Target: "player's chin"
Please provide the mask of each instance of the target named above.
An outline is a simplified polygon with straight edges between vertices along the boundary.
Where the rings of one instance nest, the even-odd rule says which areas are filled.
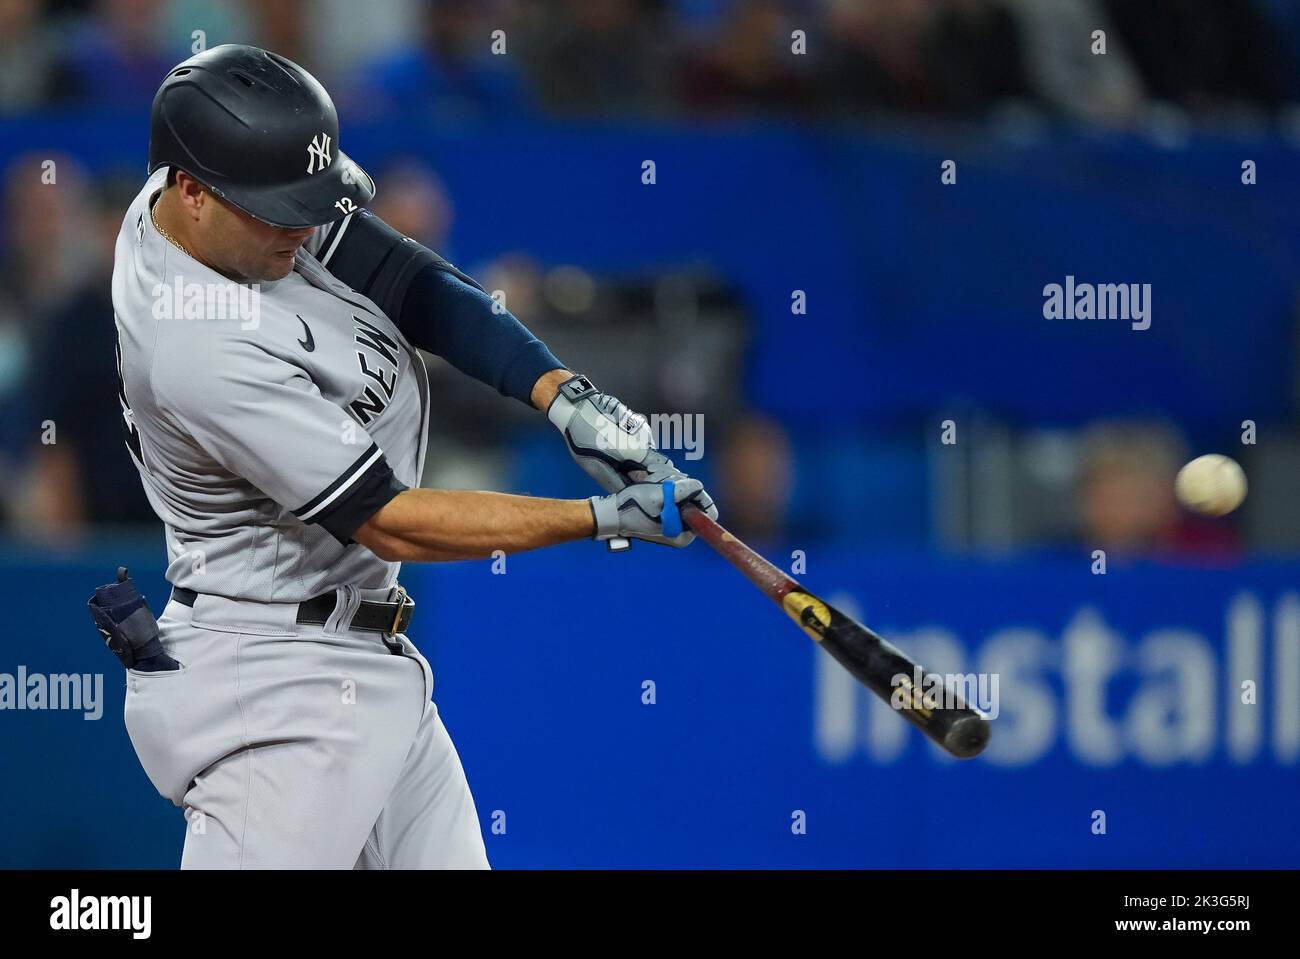
[[[295,253],[273,253],[268,257],[264,273],[264,279],[268,281],[282,279],[292,271],[295,260]]]

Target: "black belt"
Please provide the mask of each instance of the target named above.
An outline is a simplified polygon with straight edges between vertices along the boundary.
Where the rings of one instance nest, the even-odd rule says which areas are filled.
[[[405,632],[411,621],[415,604],[402,587],[398,586],[398,599],[394,602],[362,601],[350,622],[351,629],[379,632],[389,636]],[[299,603],[295,622],[306,625],[324,625],[336,609],[336,596],[330,592]],[[172,598],[183,605],[193,608],[198,595],[196,591],[184,588],[173,587]]]

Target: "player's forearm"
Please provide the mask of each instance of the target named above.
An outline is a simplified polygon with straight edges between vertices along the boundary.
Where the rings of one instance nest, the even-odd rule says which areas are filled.
[[[511,554],[594,536],[595,528],[590,503],[585,500],[559,500],[489,492],[410,489],[393,498],[354,534],[354,538],[385,560],[434,562],[488,557],[498,550]]]

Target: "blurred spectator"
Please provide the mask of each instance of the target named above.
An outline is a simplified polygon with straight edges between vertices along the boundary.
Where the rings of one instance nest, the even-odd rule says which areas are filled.
[[[3,204],[3,242],[0,248],[0,506],[12,513],[22,466],[37,426],[32,417],[33,358],[44,332],[43,318],[58,305],[77,278],[85,275],[86,258],[81,225],[85,192],[84,178],[77,162],[68,157],[49,153],[23,155],[12,161],[5,174]],[[55,182],[42,182],[52,176]]]
[[[1028,98],[1031,93],[1025,66],[1019,24],[1000,0],[884,0],[866,5],[848,0],[829,0],[823,28],[829,50],[823,69],[823,99],[834,113],[904,112],[967,117],[983,115],[1001,101]]]
[[[502,5],[461,0],[431,0],[425,4],[424,30],[410,45],[393,50],[362,67],[355,85],[345,96],[350,108],[376,114],[396,112],[414,117],[429,114],[442,118],[481,114],[498,117],[530,111],[530,95],[518,65],[524,38],[513,28]],[[506,30],[504,55],[492,53],[492,32],[497,29]]]
[[[32,448],[26,494],[13,520],[16,530],[43,537],[69,537],[85,532],[87,524],[151,523],[156,521],[126,446],[115,361],[116,333],[111,295],[113,251],[125,211],[141,186],[138,176],[105,179],[97,191],[92,227],[86,238],[93,255],[92,264],[65,304],[50,316],[34,369],[29,436]],[[53,443],[41,424],[53,423]]]
[[[542,294],[543,272],[539,264],[526,253],[510,251],[500,255],[479,270],[475,277],[486,290],[503,292],[505,307],[530,329],[535,329],[542,321],[545,308]]]
[[[724,18],[701,47],[685,57],[680,79],[681,94],[688,109],[708,111],[726,110],[765,113],[775,111],[796,113],[809,107],[813,93],[811,78],[801,66],[809,57],[791,53],[793,27],[780,0],[731,1]]]
[[[1286,97],[1292,102],[1300,101],[1300,5],[1293,0],[1262,0],[1261,6],[1277,44],[1282,63]]]
[[[755,543],[779,541],[784,536],[793,480],[793,462],[789,440],[783,428],[773,421],[754,415],[738,418],[728,429],[714,469],[718,478],[715,494],[727,528],[741,538]]]
[[[1035,95],[1054,109],[1081,120],[1112,125],[1125,125],[1138,118],[1143,102],[1143,87],[1120,35],[1107,18],[1104,9],[1097,0],[1054,0],[1049,5],[1036,0],[1004,0],[1017,22],[1029,81]],[[1092,54],[1093,30],[1103,30],[1106,35],[1106,54]]]
[[[254,28],[257,44],[299,64],[313,63],[315,58],[310,56],[307,48],[303,0],[258,0],[248,6],[254,18]]]
[[[671,24],[664,23],[658,5],[642,0],[566,0],[556,6],[557,16],[549,18],[540,40],[543,48],[533,62],[535,91],[547,110],[560,115],[603,116],[635,114],[656,114],[665,110],[670,92],[670,62],[668,53],[672,38]]]
[[[6,312],[0,314],[0,516],[7,517],[16,511],[16,498],[32,424],[27,386],[30,374],[32,348],[24,329]]]
[[[1151,96],[1201,113],[1246,104],[1271,108],[1281,103],[1285,89],[1279,55],[1271,30],[1253,0],[1144,0],[1140,4],[1127,0],[1106,0],[1106,6],[1121,36],[1131,50]]]
[[[42,4],[37,0],[0,0],[0,113],[15,113],[32,110],[60,98],[61,84],[58,66],[57,37],[54,31],[40,19]]]
[[[93,7],[93,17],[72,30],[67,39],[62,65],[66,77],[68,95],[80,102],[115,106],[125,109],[147,111],[162,79],[170,68],[189,55],[189,37],[178,38],[171,45],[161,42],[165,24],[163,0],[97,0]]]
[[[88,253],[83,238],[87,185],[82,165],[70,156],[49,152],[23,154],[11,162],[5,174],[3,242],[0,261],[0,310],[10,310],[16,321],[34,335],[40,328],[38,317],[53,307],[86,271]]]
[[[399,232],[414,239],[449,259],[454,259],[448,248],[448,240],[454,220],[454,211],[451,200],[442,181],[427,165],[414,158],[401,158],[376,172],[377,193],[369,209]]]
[[[1022,41],[1017,23],[1006,7],[994,0],[945,0],[939,6],[929,30],[928,55],[931,67],[935,73],[942,112],[955,116],[978,116],[1003,100],[1028,98],[1029,89],[1021,54]]]
[[[206,48],[229,42],[249,42],[256,32],[252,28],[254,0],[238,0],[234,2],[214,3],[209,0],[166,0],[163,29],[166,36],[175,38],[188,47],[176,51],[177,62],[191,55],[189,46],[201,38]],[[197,30],[201,37],[193,36]]]
[[[1174,478],[1186,456],[1182,445],[1174,433],[1166,427],[1141,421],[1094,424],[1082,437],[1082,463],[1079,476],[1083,544],[1127,554],[1177,554],[1230,555],[1236,549],[1236,537],[1225,521],[1212,521],[1192,516],[1181,509],[1174,496]]]
[[[862,3],[857,0],[829,0],[825,28],[828,50],[822,73],[822,96],[835,112],[852,116],[880,112],[934,112],[942,103],[939,81],[927,57],[926,43],[938,8],[929,0],[883,0],[877,3]]]

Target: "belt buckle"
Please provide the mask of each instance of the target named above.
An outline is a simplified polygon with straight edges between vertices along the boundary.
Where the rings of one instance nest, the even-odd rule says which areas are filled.
[[[398,593],[394,619],[386,634],[389,638],[395,637],[398,633],[400,628],[402,615],[405,610],[406,604],[409,598],[407,592],[403,586],[398,583],[395,587]]]

